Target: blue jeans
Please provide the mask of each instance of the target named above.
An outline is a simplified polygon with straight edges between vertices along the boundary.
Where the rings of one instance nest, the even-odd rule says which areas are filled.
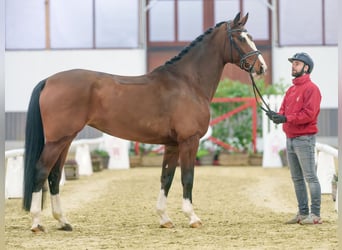
[[[287,138],[287,156],[291,174],[294,185],[297,200],[298,204],[299,214],[303,215],[307,215],[310,213],[309,209],[308,200],[308,195],[306,185],[307,181],[310,193],[311,200],[311,213],[315,214],[316,216],[320,216],[321,198],[321,189],[319,181],[317,175],[316,171],[315,158],[315,145],[316,139],[315,135],[307,135],[294,138]]]

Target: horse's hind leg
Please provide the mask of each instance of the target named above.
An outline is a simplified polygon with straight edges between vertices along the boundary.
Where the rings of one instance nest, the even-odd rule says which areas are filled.
[[[64,150],[61,154],[53,168],[48,176],[50,192],[51,196],[51,200],[52,214],[55,219],[59,222],[60,226],[60,230],[68,231],[72,231],[72,227],[63,213],[60,200],[59,189],[59,185],[60,183],[63,166],[68,152],[69,146],[70,144],[66,146]]]
[[[166,146],[164,156],[162,167],[161,182],[161,187],[159,195],[157,202],[157,212],[160,217],[160,227],[165,228],[172,228],[173,224],[166,212],[166,203],[169,190],[171,186],[173,180],[176,167],[178,163],[179,153],[178,146]]]
[[[66,145],[69,145],[73,137],[71,139],[65,138],[57,142],[47,142],[44,146],[42,153],[36,167],[36,173],[35,177],[31,204],[30,211],[32,218],[32,224],[31,231],[35,232],[39,232],[41,231],[45,232],[45,228],[42,226],[41,221],[42,199],[42,191],[44,184],[48,177],[52,169],[55,165],[64,149]]]

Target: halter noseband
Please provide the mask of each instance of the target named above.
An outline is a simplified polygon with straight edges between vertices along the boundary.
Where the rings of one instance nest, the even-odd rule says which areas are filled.
[[[238,52],[241,59],[240,60],[240,68],[249,72],[253,87],[253,91],[257,102],[258,103],[257,93],[265,106],[265,108],[259,104],[261,109],[265,112],[270,112],[271,110],[269,106],[265,101],[262,96],[254,80],[252,73],[254,66],[258,57],[261,53],[259,50],[249,52],[244,54],[233,39],[232,37],[232,33],[235,32],[247,32],[247,30],[245,29],[232,29],[231,30],[230,25],[231,21],[227,22],[227,30],[231,46],[231,62],[233,62],[233,56],[232,54],[233,50],[233,46]],[[246,61],[248,57],[254,56],[255,55],[256,55],[252,65],[249,65]]]
[[[247,71],[247,72],[251,73],[253,69],[255,64],[258,57],[261,53],[259,50],[253,51],[251,51],[247,53],[243,53],[243,52],[233,39],[232,34],[234,32],[247,32],[247,30],[245,29],[232,29],[231,30],[230,25],[231,21],[227,22],[227,31],[230,42],[231,52],[231,60],[233,63],[233,54],[232,56],[233,50],[233,45],[238,52],[241,59],[240,60],[240,68]],[[255,54],[255,58],[252,64],[251,65],[247,62],[247,58],[254,56]]]

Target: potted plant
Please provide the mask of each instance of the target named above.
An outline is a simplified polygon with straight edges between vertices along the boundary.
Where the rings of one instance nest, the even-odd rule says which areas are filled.
[[[288,166],[287,155],[287,151],[286,149],[282,149],[278,152],[283,166]]]
[[[162,146],[163,145],[157,145],[151,144],[141,143],[139,144],[139,148],[141,159],[141,166],[162,166],[163,158],[163,154],[164,150]]]
[[[71,159],[67,159],[64,164],[64,166],[65,176],[66,180],[72,180],[79,179],[79,172],[78,165],[76,161],[77,160]]]
[[[201,142],[200,142],[198,150],[196,156],[196,165],[214,165],[215,148],[211,143],[210,141],[203,141]]]
[[[93,165],[93,169],[95,164],[95,169],[92,170],[96,171],[101,171],[99,170],[103,168],[106,169],[108,168],[109,159],[109,155],[107,151],[100,149],[95,149],[95,150],[91,152],[91,156]]]
[[[332,184],[331,182],[332,186],[332,198],[335,203],[336,200],[337,191],[338,183],[338,175],[336,174],[333,175]]]

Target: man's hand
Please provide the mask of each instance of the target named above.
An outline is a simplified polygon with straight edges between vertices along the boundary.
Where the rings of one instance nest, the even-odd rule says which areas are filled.
[[[277,113],[271,110],[270,110],[266,112],[266,116],[267,115],[269,119],[273,121],[273,116],[275,115],[279,115]]]
[[[276,114],[272,116],[272,119],[275,124],[285,123],[287,120],[286,116],[278,114]]]

